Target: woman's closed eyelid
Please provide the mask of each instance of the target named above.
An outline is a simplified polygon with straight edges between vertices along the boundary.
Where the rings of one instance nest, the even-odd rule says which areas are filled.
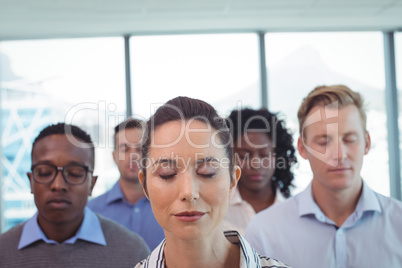
[[[206,173],[208,174],[200,173],[196,173],[200,176],[206,178],[212,178],[218,173]]]
[[[196,169],[196,171],[197,175],[208,178],[211,178],[216,175],[219,171],[219,164],[215,162],[207,162],[209,163],[204,163]]]
[[[165,180],[173,178],[175,175],[176,177],[176,173],[171,173],[173,174],[159,174],[159,177]]]

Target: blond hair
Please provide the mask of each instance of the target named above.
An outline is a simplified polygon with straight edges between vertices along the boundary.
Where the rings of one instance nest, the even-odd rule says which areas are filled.
[[[343,85],[334,85],[330,86],[319,86],[315,88],[304,98],[298,111],[299,129],[300,135],[302,134],[303,126],[306,120],[308,114],[314,106],[326,106],[338,101],[338,110],[349,105],[355,105],[359,112],[360,116],[362,120],[362,126],[365,132],[366,130],[366,114],[365,110],[362,96],[358,93]]]

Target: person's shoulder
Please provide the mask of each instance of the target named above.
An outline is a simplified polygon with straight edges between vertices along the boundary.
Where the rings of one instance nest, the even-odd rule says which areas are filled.
[[[260,255],[259,255],[261,267],[264,268],[290,268],[290,267],[280,261],[279,261],[275,259]]]
[[[109,190],[107,191],[101,195],[97,196],[98,197],[93,198],[87,202],[87,206],[92,210],[95,212],[100,212],[104,210],[104,209],[107,205],[107,201],[109,197],[111,190]]]
[[[15,226],[9,230],[2,234],[0,234],[0,251],[4,251],[3,250],[4,247],[9,248],[17,248],[17,246],[21,237],[23,227],[26,222],[24,222]]]
[[[284,200],[274,204],[267,208],[257,213],[254,217],[256,219],[262,219],[268,217],[272,218],[273,217],[282,217],[288,214],[291,214],[296,213],[297,207],[298,197],[297,195]]]
[[[251,220],[248,224],[246,230],[246,235],[248,232],[258,235],[269,230],[273,230],[286,228],[292,225],[288,223],[296,222],[299,217],[297,196],[293,196],[279,203],[277,203],[257,213]],[[249,238],[247,234],[245,238]]]
[[[138,235],[121,225],[109,219],[104,217],[101,215],[96,213],[97,217],[98,217],[106,240],[108,244],[111,239],[113,239],[113,241],[118,241],[121,245],[121,243],[132,244],[145,244],[144,240]]]
[[[21,235],[23,227],[26,222],[23,222],[13,227],[4,233],[2,234],[0,234],[0,240],[10,238],[17,237],[19,239]]]
[[[99,220],[103,231],[105,234],[109,234],[109,232],[116,236],[116,235],[120,236],[121,235],[128,235],[131,237],[133,234],[135,238],[137,235],[133,232],[129,230],[123,226],[110,219],[103,216],[98,213],[95,213]]]
[[[381,194],[374,191],[374,193],[376,196],[380,204],[382,210],[402,213],[402,202],[394,198],[385,196]]]
[[[140,261],[139,264],[138,262],[134,268],[140,268],[144,267],[145,263],[145,260]]]

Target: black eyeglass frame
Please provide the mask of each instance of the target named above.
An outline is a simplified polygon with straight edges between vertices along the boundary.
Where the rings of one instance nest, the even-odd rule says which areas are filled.
[[[39,163],[31,166],[31,168],[32,176],[35,182],[41,184],[51,184],[55,179],[60,171],[65,182],[70,185],[81,185],[87,180],[88,174],[92,174],[90,175],[93,176],[93,170],[90,170],[88,166],[79,164],[69,164],[62,167],[57,166],[49,163]],[[54,176],[51,180],[47,182],[43,182],[39,181],[35,178],[35,174],[34,169],[38,166],[42,166],[40,165],[45,165],[51,167],[53,167],[56,171],[55,175]],[[82,182],[78,183],[70,183],[67,179],[64,170],[69,167],[80,167],[84,168],[85,172],[85,176]]]

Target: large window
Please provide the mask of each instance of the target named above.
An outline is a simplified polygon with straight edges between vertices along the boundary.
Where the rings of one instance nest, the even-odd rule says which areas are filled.
[[[258,38],[256,34],[207,34],[201,35],[150,36],[134,37],[130,39],[132,71],[132,83],[133,93],[132,100],[134,113],[147,118],[153,113],[155,107],[176,96],[187,96],[204,100],[216,107],[222,116],[226,116],[233,108],[248,106],[256,108],[260,108],[260,91],[258,45]]]
[[[371,150],[364,160],[362,175],[365,181],[375,190],[389,197],[389,181],[385,100],[385,84],[382,33],[378,32],[335,32],[333,33],[274,33],[266,35],[266,48],[269,83],[269,106],[271,110],[282,112],[286,118],[288,125],[294,132],[295,141],[298,137],[297,110],[302,100],[315,86],[323,85],[343,84],[361,93],[365,99],[367,105],[368,123],[368,129],[371,135],[372,145]],[[300,165],[296,172],[296,192],[302,190],[311,181],[312,175],[308,162],[300,158]]]
[[[36,210],[26,174],[30,170],[31,161],[30,156],[32,141],[45,126],[62,121],[80,126],[90,133],[96,145],[96,162],[95,173],[99,175],[98,184],[95,188],[94,193],[101,192],[118,178],[111,155],[110,129],[121,120],[125,113],[124,46],[123,38],[96,38],[94,39],[70,39],[60,40],[0,42],[1,121],[1,146],[2,156],[1,160],[2,168],[1,180],[2,184],[3,220],[4,231],[31,216]]]
[[[80,126],[90,133],[96,145],[96,161],[95,172],[99,177],[93,195],[99,195],[111,187],[119,175],[111,157],[113,126],[125,119],[126,107],[125,91],[124,44],[122,37],[112,38],[70,39],[31,41],[0,41],[1,174],[0,173],[2,209],[2,232],[29,217],[36,211],[26,175],[31,165],[30,153],[33,140],[42,128],[50,124],[62,121]],[[373,189],[385,195],[390,195],[389,187],[384,68],[382,34],[377,32],[327,33],[270,33],[265,35],[269,89],[269,109],[274,112],[281,112],[296,141],[298,137],[297,110],[303,97],[317,85],[344,84],[362,93],[367,103],[368,125],[372,140],[371,152],[365,157],[362,176]],[[132,106],[134,115],[147,119],[159,105],[174,97],[181,95],[202,99],[212,104],[222,116],[227,116],[232,109],[261,107],[258,34],[216,34],[149,36],[134,36],[130,38],[131,60]],[[300,158],[300,164],[296,169],[296,193],[304,188],[311,181],[312,175],[308,163]],[[396,35],[396,55],[398,88],[401,89],[402,77],[402,33]],[[402,99],[401,91],[398,98]]]

